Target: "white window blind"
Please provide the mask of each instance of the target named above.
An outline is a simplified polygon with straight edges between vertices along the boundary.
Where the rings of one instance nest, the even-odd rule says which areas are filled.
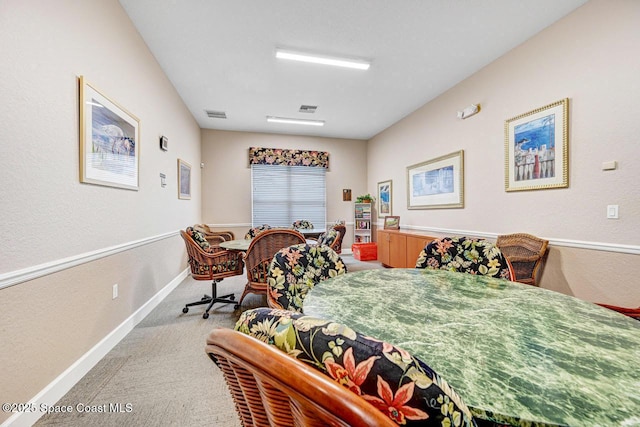
[[[319,167],[268,165],[251,165],[252,171],[252,218],[253,226],[267,224],[273,227],[290,227],[295,220],[308,220],[317,228],[324,228],[326,224],[326,197],[325,168]]]

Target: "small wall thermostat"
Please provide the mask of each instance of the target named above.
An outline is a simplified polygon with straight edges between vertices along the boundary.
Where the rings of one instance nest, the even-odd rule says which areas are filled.
[[[164,151],[167,151],[168,149],[168,138],[165,136],[161,136],[160,139],[160,149]]]

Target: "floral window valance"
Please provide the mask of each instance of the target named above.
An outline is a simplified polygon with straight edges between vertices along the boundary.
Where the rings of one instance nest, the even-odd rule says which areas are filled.
[[[325,152],[309,150],[281,149],[255,147],[249,147],[249,164],[269,164],[274,165],[297,166],[322,167],[329,168],[329,153]]]

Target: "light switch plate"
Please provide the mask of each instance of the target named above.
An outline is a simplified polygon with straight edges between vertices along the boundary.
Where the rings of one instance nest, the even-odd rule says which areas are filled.
[[[610,219],[618,219],[619,217],[619,206],[617,205],[608,205],[607,208],[607,218]]]

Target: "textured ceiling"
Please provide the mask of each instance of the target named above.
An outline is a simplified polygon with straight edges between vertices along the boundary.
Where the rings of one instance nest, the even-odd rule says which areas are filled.
[[[586,2],[582,0],[308,0],[119,0],[160,65],[201,127],[211,129],[293,134],[362,139],[369,139]],[[274,58],[276,47],[373,60],[368,71],[345,69],[286,61]],[[267,123],[266,116],[276,116],[324,120],[325,126],[317,127]],[[209,118],[204,110],[225,111],[228,119]],[[301,104],[318,106],[315,113],[299,113]]]

